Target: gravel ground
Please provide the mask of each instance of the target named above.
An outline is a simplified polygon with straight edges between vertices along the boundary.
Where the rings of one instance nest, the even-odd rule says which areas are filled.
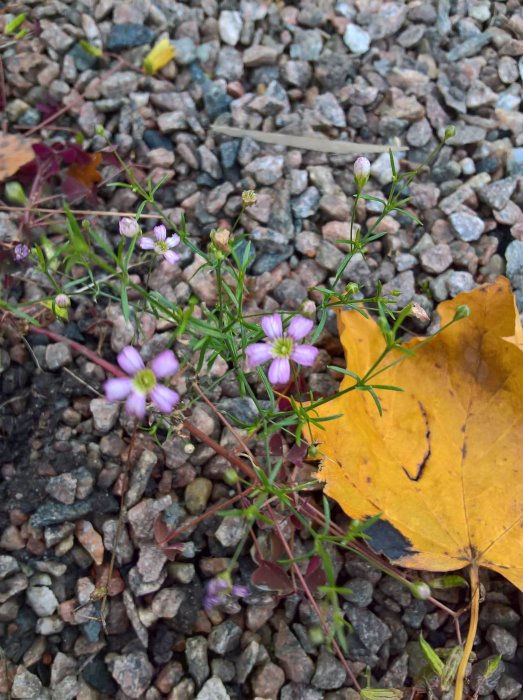
[[[45,141],[71,138],[67,128],[80,130],[90,151],[105,145],[94,129],[101,123],[123,157],[145,166],[154,181],[169,177],[158,198],[176,223],[185,214],[191,237],[204,244],[212,227],[235,220],[242,190],[256,189],[259,203],[242,216],[241,225],[256,246],[247,311],[312,308],[321,300],[311,287],[329,282],[343,255],[335,240],[347,237],[354,156],[329,155],[219,136],[209,127],[213,122],[242,128],[401,146],[396,157],[405,169],[423,162],[451,123],[458,130],[434,163],[411,185],[412,209],[425,224],[420,228],[402,214],[383,221],[389,236],[370,245],[367,257],[353,260],[343,276],[371,295],[380,279],[387,290],[400,289],[399,305],[415,299],[431,315],[437,303],[504,273],[510,278],[523,312],[523,10],[519,0],[304,1],[293,3],[258,1],[86,0],[36,2],[0,3],[7,19],[25,9],[40,28],[37,36],[9,43],[2,49],[8,128],[33,127],[46,117],[42,104],[70,105],[51,129],[37,134]],[[95,395],[105,377],[103,370],[61,344],[29,334],[30,351],[6,331],[0,351],[1,404],[0,409],[0,633],[8,666],[16,673],[10,697],[61,700],[279,698],[283,700],[356,700],[341,663],[327,648],[313,645],[307,632],[317,621],[308,603],[296,595],[282,601],[251,586],[251,594],[225,612],[203,613],[204,582],[221,570],[242,533],[234,519],[211,518],[192,530],[184,555],[169,563],[153,542],[152,523],[160,512],[178,525],[231,494],[223,479],[224,462],[201,445],[189,456],[180,437],[172,437],[161,450],[148,439],[139,439],[140,456],[127,499],[129,514],[117,557],[119,593],[110,598],[106,638],[90,601],[104,549],[111,550],[116,524],[122,457],[131,432],[128,419]],[[340,584],[353,589],[344,606],[351,625],[348,658],[356,674],[368,666],[381,687],[410,686],[422,662],[417,641],[420,629],[434,647],[456,642],[451,620],[360,560],[333,552]],[[477,680],[488,659],[499,653],[504,661],[479,694],[506,700],[523,697],[522,596],[505,581],[487,573],[472,675]],[[109,359],[132,339],[136,329],[122,319],[118,306],[95,306],[87,299],[77,304],[68,327],[56,322],[51,328],[103,351]],[[188,251],[176,269],[162,263],[151,275],[150,286],[181,305],[194,293],[204,304],[215,300],[208,275],[195,273],[200,264]],[[309,376],[311,389],[327,394],[338,384],[324,367],[339,350],[332,322],[320,341],[324,349]],[[152,78],[135,69],[157,39],[170,36],[177,49],[176,60]],[[227,378],[211,396],[220,407],[248,420],[253,407],[239,397],[236,382]],[[142,314],[142,354],[148,359],[165,346],[169,334],[150,315]],[[101,187],[100,209],[134,211],[139,200],[131,191]],[[388,195],[392,175],[387,154],[373,157],[369,194]],[[228,443],[215,417],[203,406],[194,411],[191,421],[210,436]],[[31,300],[46,294],[45,281],[29,272],[20,294]],[[18,238],[18,223],[0,211],[0,242]],[[369,227],[378,213],[372,202],[364,202],[356,215],[361,227]],[[117,218],[99,218],[98,228],[113,244],[117,238]],[[240,559],[241,582],[248,584],[253,565],[248,555]],[[98,59],[81,48],[84,39],[109,53]],[[467,599],[454,589],[446,594],[450,605]],[[7,699],[4,668],[0,670],[0,694]],[[110,181],[115,170],[106,165],[103,179]],[[216,378],[227,370],[218,364],[213,369]]]

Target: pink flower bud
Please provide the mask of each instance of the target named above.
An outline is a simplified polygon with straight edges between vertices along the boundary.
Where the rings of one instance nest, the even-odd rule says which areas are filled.
[[[369,178],[370,174],[370,161],[365,157],[360,157],[355,161],[353,169],[354,179],[359,192],[361,191],[367,182]]]
[[[123,236],[127,237],[132,238],[141,232],[141,228],[136,220],[129,217],[123,217],[119,223],[119,233]]]

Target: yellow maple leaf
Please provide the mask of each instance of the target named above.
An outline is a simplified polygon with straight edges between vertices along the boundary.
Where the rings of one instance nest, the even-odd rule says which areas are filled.
[[[471,630],[477,622],[478,588],[477,569],[483,566],[499,572],[523,591],[523,462],[520,455],[523,442],[523,333],[510,284],[504,277],[492,284],[484,285],[437,306],[442,325],[452,320],[459,305],[468,304],[472,315],[459,321],[419,348],[424,339],[417,337],[404,345],[414,353],[383,372],[377,379],[380,384],[400,387],[403,391],[379,391],[383,415],[379,415],[368,391],[352,391],[317,408],[320,417],[342,414],[341,418],[322,423],[324,430],[313,427],[310,435],[318,444],[322,459],[318,477],[325,482],[325,490],[351,517],[364,520],[381,513],[381,519],[368,530],[371,545],[401,566],[432,571],[453,571],[471,564],[471,589],[473,593]],[[357,312],[340,311],[338,321],[349,370],[362,377],[386,346],[377,324]],[[461,699],[462,678],[474,634],[469,634],[455,695]],[[399,349],[386,356],[383,367],[403,356]],[[339,390],[348,389],[356,380],[346,375]]]

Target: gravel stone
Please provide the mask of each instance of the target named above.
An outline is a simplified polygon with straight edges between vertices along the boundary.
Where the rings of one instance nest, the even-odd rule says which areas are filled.
[[[367,607],[372,602],[373,594],[373,585],[369,580],[362,578],[354,578],[347,581],[343,586],[352,592],[343,594],[343,598],[353,604],[360,607]]]
[[[314,671],[314,664],[310,658],[303,649],[298,640],[290,630],[286,623],[282,622],[279,626],[274,645],[274,651],[275,657],[279,660],[287,679],[296,683],[309,683]]]
[[[439,244],[421,253],[420,258],[422,268],[429,273],[438,274],[446,270],[453,262],[451,250],[448,244]]]
[[[240,12],[235,11],[223,10],[220,14],[218,25],[221,40],[225,43],[233,47],[237,45],[240,39],[243,26],[243,22]]]
[[[73,474],[65,473],[49,479],[45,487],[46,492],[58,501],[65,504],[73,504],[76,497],[77,481]]]
[[[366,53],[370,49],[371,38],[368,32],[367,32],[355,24],[350,23],[347,27],[343,36],[343,41],[352,53],[359,55]]]
[[[453,229],[460,239],[464,241],[471,241],[478,240],[484,232],[484,223],[482,219],[471,212],[458,211],[451,214],[449,219]]]
[[[314,215],[318,208],[321,197],[319,190],[316,187],[312,186],[306,189],[299,197],[293,200],[291,204],[293,212],[296,217],[301,219],[310,217]]]
[[[212,491],[212,482],[208,479],[201,477],[193,480],[186,488],[184,498],[185,506],[191,515],[200,515],[205,509]]]
[[[278,666],[271,662],[269,662],[258,668],[253,674],[251,680],[251,685],[253,693],[256,697],[267,698],[276,698],[285,681],[285,675],[283,670]]]
[[[502,209],[506,206],[515,190],[516,184],[516,180],[513,178],[506,178],[485,186],[478,188],[477,193],[480,199],[490,207],[498,210]]]
[[[4,603],[28,587],[28,580],[26,575],[22,573],[18,573],[6,579],[0,584],[0,604]]]
[[[23,666],[18,666],[12,683],[11,694],[13,698],[28,700],[30,699],[43,700],[47,695],[43,689],[40,679],[34,674],[30,672]]]
[[[26,595],[28,603],[34,611],[39,617],[45,617],[53,615],[58,606],[58,601],[55,595],[51,589],[45,586],[36,586],[28,588]]]
[[[231,620],[226,621],[214,627],[209,636],[208,641],[209,649],[220,655],[226,654],[238,648],[243,629]]]
[[[493,602],[488,602],[484,603],[480,611],[479,626],[483,629],[489,625],[494,624],[505,629],[515,629],[520,622],[521,618],[519,614],[512,608],[506,604]]]
[[[227,692],[225,687],[221,679],[217,677],[211,677],[204,685],[196,697],[196,700],[230,700],[231,696]]]
[[[189,672],[194,679],[199,688],[210,675],[210,670],[208,660],[208,642],[206,638],[202,636],[189,637],[186,641],[185,654]]]
[[[19,571],[19,566],[18,562],[14,557],[7,555],[0,555],[0,581],[4,580],[8,576]]]
[[[104,434],[108,433],[116,424],[120,412],[120,408],[119,404],[111,403],[103,398],[91,399],[90,408],[93,418],[93,423],[96,430]]]
[[[283,156],[266,155],[255,159],[245,167],[245,172],[253,177],[259,185],[273,185],[282,177],[284,164],[285,160]]]
[[[117,52],[146,44],[153,44],[155,37],[155,33],[148,27],[142,24],[124,23],[112,25],[107,41],[107,49],[113,52]]]
[[[332,654],[322,648],[317,660],[315,673],[310,683],[317,688],[324,690],[328,690],[340,688],[345,682],[346,676],[346,672],[340,661]]]
[[[453,298],[462,292],[471,291],[476,285],[473,277],[469,272],[459,271],[451,271],[446,279],[446,283],[449,294]]]
[[[503,675],[497,684],[495,690],[497,697],[501,700],[512,700],[518,697],[523,687],[523,683],[508,675]]]
[[[499,661],[497,668],[486,679],[484,674],[488,666],[495,658],[494,656],[490,656],[472,665],[471,673],[469,679],[470,685],[473,691],[479,690],[480,695],[487,695],[495,689],[501,678],[505,670],[505,666],[503,661]]]
[[[121,656],[116,659],[112,670],[112,676],[125,694],[131,698],[136,699],[144,697],[146,692],[150,685],[154,670],[147,656],[144,652],[133,652]]]
[[[73,359],[71,350],[69,345],[62,342],[50,344],[46,347],[45,358],[46,365],[49,370],[54,371],[72,363]]]
[[[501,655],[504,660],[511,660],[514,656],[516,652],[518,644],[517,639],[507,630],[497,625],[491,625],[488,629],[486,635],[486,639],[497,654]]]
[[[378,652],[384,643],[392,636],[389,627],[384,623],[372,612],[366,608],[362,608],[346,603],[343,607],[347,614],[349,620],[359,638],[368,650],[374,653]]]

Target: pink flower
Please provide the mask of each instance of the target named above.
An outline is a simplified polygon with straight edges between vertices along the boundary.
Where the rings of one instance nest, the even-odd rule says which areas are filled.
[[[29,255],[30,251],[29,247],[25,244],[17,244],[14,249],[13,253],[13,257],[15,261],[20,262],[25,259]]]
[[[167,262],[173,265],[180,259],[180,255],[171,250],[178,245],[180,241],[180,237],[174,234],[168,238],[165,225],[157,225],[153,230],[154,239],[149,237],[142,236],[139,240],[139,247],[145,250],[153,250],[157,255],[161,255]]]
[[[146,399],[149,398],[162,413],[170,413],[181,397],[177,392],[159,383],[157,381],[173,374],[178,370],[179,365],[178,361],[171,350],[165,350],[159,353],[150,363],[150,367],[146,368],[140,355],[136,349],[130,346],[125,346],[117,357],[118,364],[131,377],[125,378],[113,378],[106,381],[104,385],[105,394],[108,401],[113,402],[126,399],[125,407],[128,414],[141,419],[145,416],[146,408]]]
[[[237,584],[233,585],[229,575],[225,572],[213,578],[206,584],[206,594],[203,603],[204,608],[208,613],[215,608],[226,603],[233,597],[241,598],[249,595],[250,591],[248,587]]]
[[[141,233],[141,229],[138,223],[135,219],[128,217],[123,217],[119,223],[119,232],[121,236],[132,238],[138,234]]]
[[[305,366],[313,366],[319,350],[311,345],[297,345],[296,341],[302,340],[312,329],[314,322],[301,316],[294,316],[284,334],[281,318],[278,313],[262,318],[261,325],[269,341],[265,343],[254,343],[245,350],[250,367],[255,367],[267,361],[272,359],[268,374],[269,381],[274,384],[284,384],[290,380],[290,360]]]

